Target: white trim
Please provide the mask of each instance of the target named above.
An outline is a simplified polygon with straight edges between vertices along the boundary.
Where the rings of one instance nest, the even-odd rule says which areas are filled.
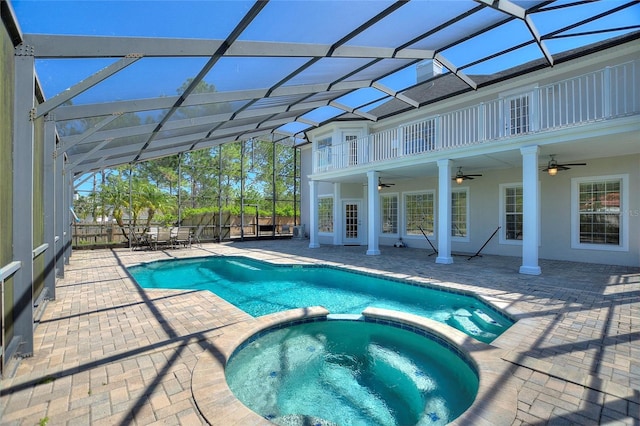
[[[624,212],[627,211],[629,203],[629,174],[619,174],[615,175],[596,176],[573,178],[571,180],[571,249],[595,250],[610,251],[629,251],[628,219]],[[579,187],[579,183],[612,180],[619,180],[621,181],[620,214],[620,238],[619,245],[580,243],[579,236]]]

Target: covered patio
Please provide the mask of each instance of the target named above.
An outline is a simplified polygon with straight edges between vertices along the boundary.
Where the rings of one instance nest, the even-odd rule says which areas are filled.
[[[35,331],[34,356],[14,364],[12,376],[4,379],[0,409],[3,424],[90,424],[94,425],[135,424],[246,424],[245,411],[219,411],[215,419],[205,418],[192,391],[193,373],[203,359],[222,363],[225,345],[259,321],[207,291],[141,290],[130,277],[125,267],[141,262],[163,259],[215,255],[241,255],[277,263],[323,263],[399,277],[426,279],[432,283],[458,289],[471,290],[507,309],[519,322],[493,342],[496,364],[501,364],[500,388],[514,390],[513,400],[476,400],[486,417],[494,410],[513,412],[513,418],[504,418],[503,424],[637,424],[640,420],[640,333],[640,270],[636,268],[541,260],[547,273],[538,277],[515,274],[519,266],[519,258],[492,256],[478,257],[451,265],[438,265],[426,260],[425,250],[384,248],[384,258],[363,256],[363,247],[324,247],[309,249],[306,240],[211,243],[190,249],[132,252],[127,249],[76,251],[64,277],[57,284],[57,300],[49,301]],[[225,390],[225,382],[211,382],[212,391]],[[222,405],[233,406],[231,399],[222,399]],[[488,424],[481,416],[475,424]]]

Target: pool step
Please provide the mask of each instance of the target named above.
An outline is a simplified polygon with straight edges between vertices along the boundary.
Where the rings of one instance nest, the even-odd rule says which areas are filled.
[[[466,309],[457,309],[454,313],[447,321],[447,323],[455,328],[462,330],[466,330],[467,333],[473,336],[478,336],[487,337],[491,339],[496,335],[484,330],[474,322],[472,318],[473,314]]]
[[[251,270],[258,271],[261,269],[250,265],[249,265],[236,261],[232,260],[228,260],[228,263],[246,269]]]
[[[503,326],[493,319],[487,313],[480,309],[475,309],[472,313],[472,320],[482,328],[493,333],[498,334],[502,333],[504,331]]]

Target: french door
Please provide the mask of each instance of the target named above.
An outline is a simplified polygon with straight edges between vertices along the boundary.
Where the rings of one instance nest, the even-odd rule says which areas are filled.
[[[360,244],[361,242],[360,228],[361,222],[360,216],[361,206],[361,201],[343,201],[343,212],[344,224],[343,228],[344,232],[343,237],[343,244],[347,245],[354,244]]]

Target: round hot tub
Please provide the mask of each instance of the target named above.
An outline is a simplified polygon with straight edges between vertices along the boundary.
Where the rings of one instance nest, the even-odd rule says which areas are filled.
[[[405,325],[341,319],[307,322],[260,332],[241,345],[234,353],[227,364],[225,372],[228,385],[237,398],[252,410],[274,423],[282,425],[411,425],[446,424],[458,417],[474,402],[479,386],[478,374],[472,362],[451,344],[425,331]]]

